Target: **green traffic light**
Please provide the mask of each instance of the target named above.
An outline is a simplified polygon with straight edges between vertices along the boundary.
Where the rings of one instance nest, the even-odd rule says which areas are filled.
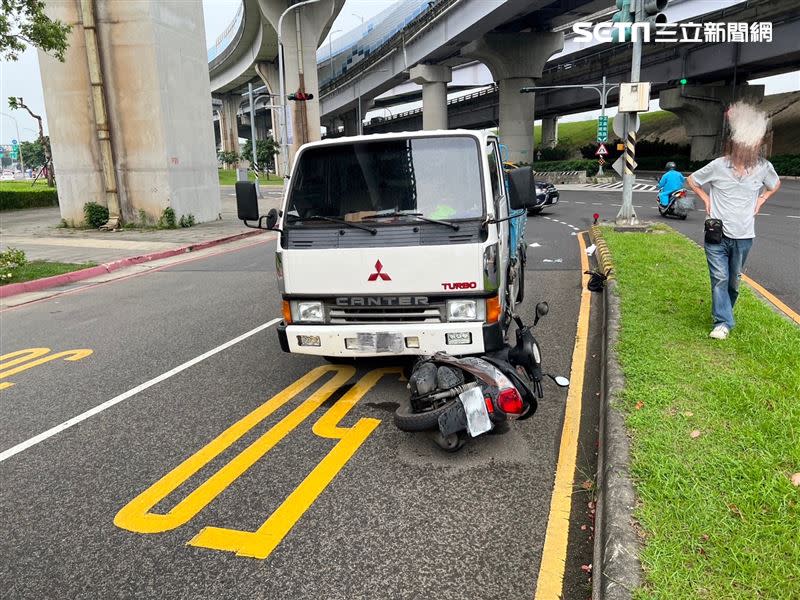
[[[689,81],[685,78],[683,78],[678,82],[682,85],[686,85],[688,82]]]

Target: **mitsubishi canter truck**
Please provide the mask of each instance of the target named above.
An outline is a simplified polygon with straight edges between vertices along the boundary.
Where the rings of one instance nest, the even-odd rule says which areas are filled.
[[[306,144],[300,148],[286,186],[281,209],[259,217],[254,183],[237,183],[238,214],[246,225],[280,232],[275,255],[278,282],[283,300],[283,321],[277,328],[283,351],[332,357],[365,357],[387,355],[430,355],[442,350],[454,355],[479,354],[502,347],[515,304],[523,300],[525,247],[523,236],[528,202],[536,200],[531,168],[522,168],[504,174],[498,140],[494,135],[462,130],[393,133],[336,138]]]

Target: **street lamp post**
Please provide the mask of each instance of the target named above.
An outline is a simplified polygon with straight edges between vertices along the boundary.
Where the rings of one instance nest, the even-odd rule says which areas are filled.
[[[329,34],[329,65],[331,80],[335,79],[334,78],[333,61],[332,46],[332,37],[334,33],[340,32],[343,30],[332,30]]]
[[[19,130],[19,126],[17,120],[12,116],[4,112],[0,112],[0,114],[14,121],[17,135],[16,138],[18,142],[18,149],[20,160],[20,164],[21,170],[24,174],[24,159],[21,146],[21,141]]]

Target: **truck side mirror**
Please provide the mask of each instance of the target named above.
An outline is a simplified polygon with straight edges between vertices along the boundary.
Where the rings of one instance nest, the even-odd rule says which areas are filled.
[[[531,167],[521,167],[508,172],[509,181],[510,203],[511,208],[515,210],[524,209],[535,202],[534,194],[535,190],[533,175],[533,171]]]
[[[270,230],[274,230],[277,223],[279,217],[278,212],[275,208],[268,210],[266,218],[266,229]]]
[[[243,221],[259,221],[259,214],[258,201],[255,183],[247,181],[240,181],[235,183],[235,189],[237,206],[238,218]]]

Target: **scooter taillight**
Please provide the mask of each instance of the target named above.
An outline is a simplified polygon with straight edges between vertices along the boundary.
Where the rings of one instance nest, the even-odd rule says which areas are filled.
[[[519,415],[523,413],[524,409],[524,404],[522,398],[519,393],[515,388],[505,388],[499,394],[497,400],[497,405],[500,410],[507,414],[514,415]]]

